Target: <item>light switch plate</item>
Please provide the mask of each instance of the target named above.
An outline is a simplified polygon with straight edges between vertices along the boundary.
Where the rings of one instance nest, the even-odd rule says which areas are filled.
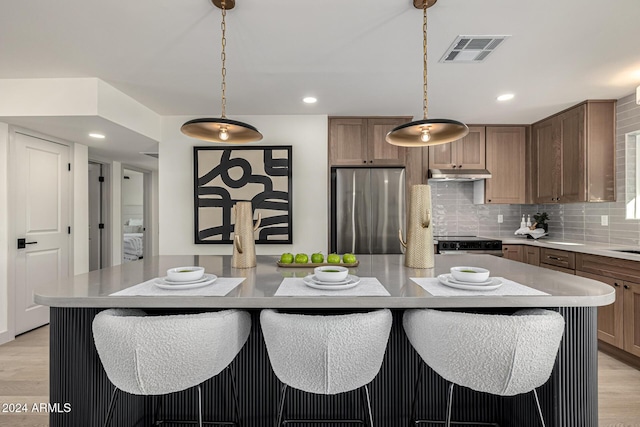
[[[609,225],[608,216],[609,215],[601,215],[601,225],[603,226],[607,226]]]
[[[501,214],[498,215],[498,221],[496,222],[500,223],[503,223],[503,215]]]

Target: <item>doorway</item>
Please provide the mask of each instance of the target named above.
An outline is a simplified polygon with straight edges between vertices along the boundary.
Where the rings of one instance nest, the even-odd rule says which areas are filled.
[[[89,161],[88,170],[89,230],[89,271],[95,270],[107,267],[111,265],[110,242],[110,223],[109,219],[110,169],[109,164],[105,164],[95,161]]]
[[[145,181],[145,177],[146,173],[128,168],[123,168],[122,185],[122,213],[123,235],[123,262],[127,262],[136,261],[143,258],[146,251],[145,236],[145,216],[146,212]]]

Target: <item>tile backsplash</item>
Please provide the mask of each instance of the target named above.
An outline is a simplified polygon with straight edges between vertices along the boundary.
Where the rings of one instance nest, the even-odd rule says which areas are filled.
[[[625,134],[640,129],[640,106],[635,103],[635,93],[617,101],[616,137],[616,168],[617,202],[534,205],[473,205],[474,184],[465,182],[431,182],[434,235],[486,235],[506,237],[513,236],[515,231],[519,228],[522,215],[532,215],[538,212],[547,212],[549,216],[549,238],[565,239],[636,246],[640,246],[640,220],[626,220],[625,215]],[[601,225],[602,215],[608,216],[608,226]],[[503,215],[503,222],[498,224],[498,215]]]

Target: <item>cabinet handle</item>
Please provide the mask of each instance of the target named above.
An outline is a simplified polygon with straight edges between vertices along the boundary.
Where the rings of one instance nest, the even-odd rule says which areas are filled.
[[[491,199],[488,199],[489,204],[491,201]]]
[[[455,168],[458,166],[454,165],[451,167]]]
[[[374,161],[370,160],[369,163],[372,163]]]
[[[616,281],[614,284],[615,287],[619,287],[619,285]]]
[[[365,164],[368,162],[365,160],[363,160],[363,163]]]
[[[462,165],[458,165],[458,168],[462,168]]]
[[[548,259],[556,260],[558,261],[562,261],[562,258],[558,257],[551,256],[547,256]]]
[[[629,289],[629,286],[628,285],[624,285],[624,289]]]

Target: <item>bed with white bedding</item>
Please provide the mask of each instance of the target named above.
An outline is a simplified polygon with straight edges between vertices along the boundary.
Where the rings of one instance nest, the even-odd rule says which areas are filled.
[[[124,233],[123,238],[123,260],[126,262],[131,261],[135,261],[143,258],[143,232],[137,232],[135,233]]]

